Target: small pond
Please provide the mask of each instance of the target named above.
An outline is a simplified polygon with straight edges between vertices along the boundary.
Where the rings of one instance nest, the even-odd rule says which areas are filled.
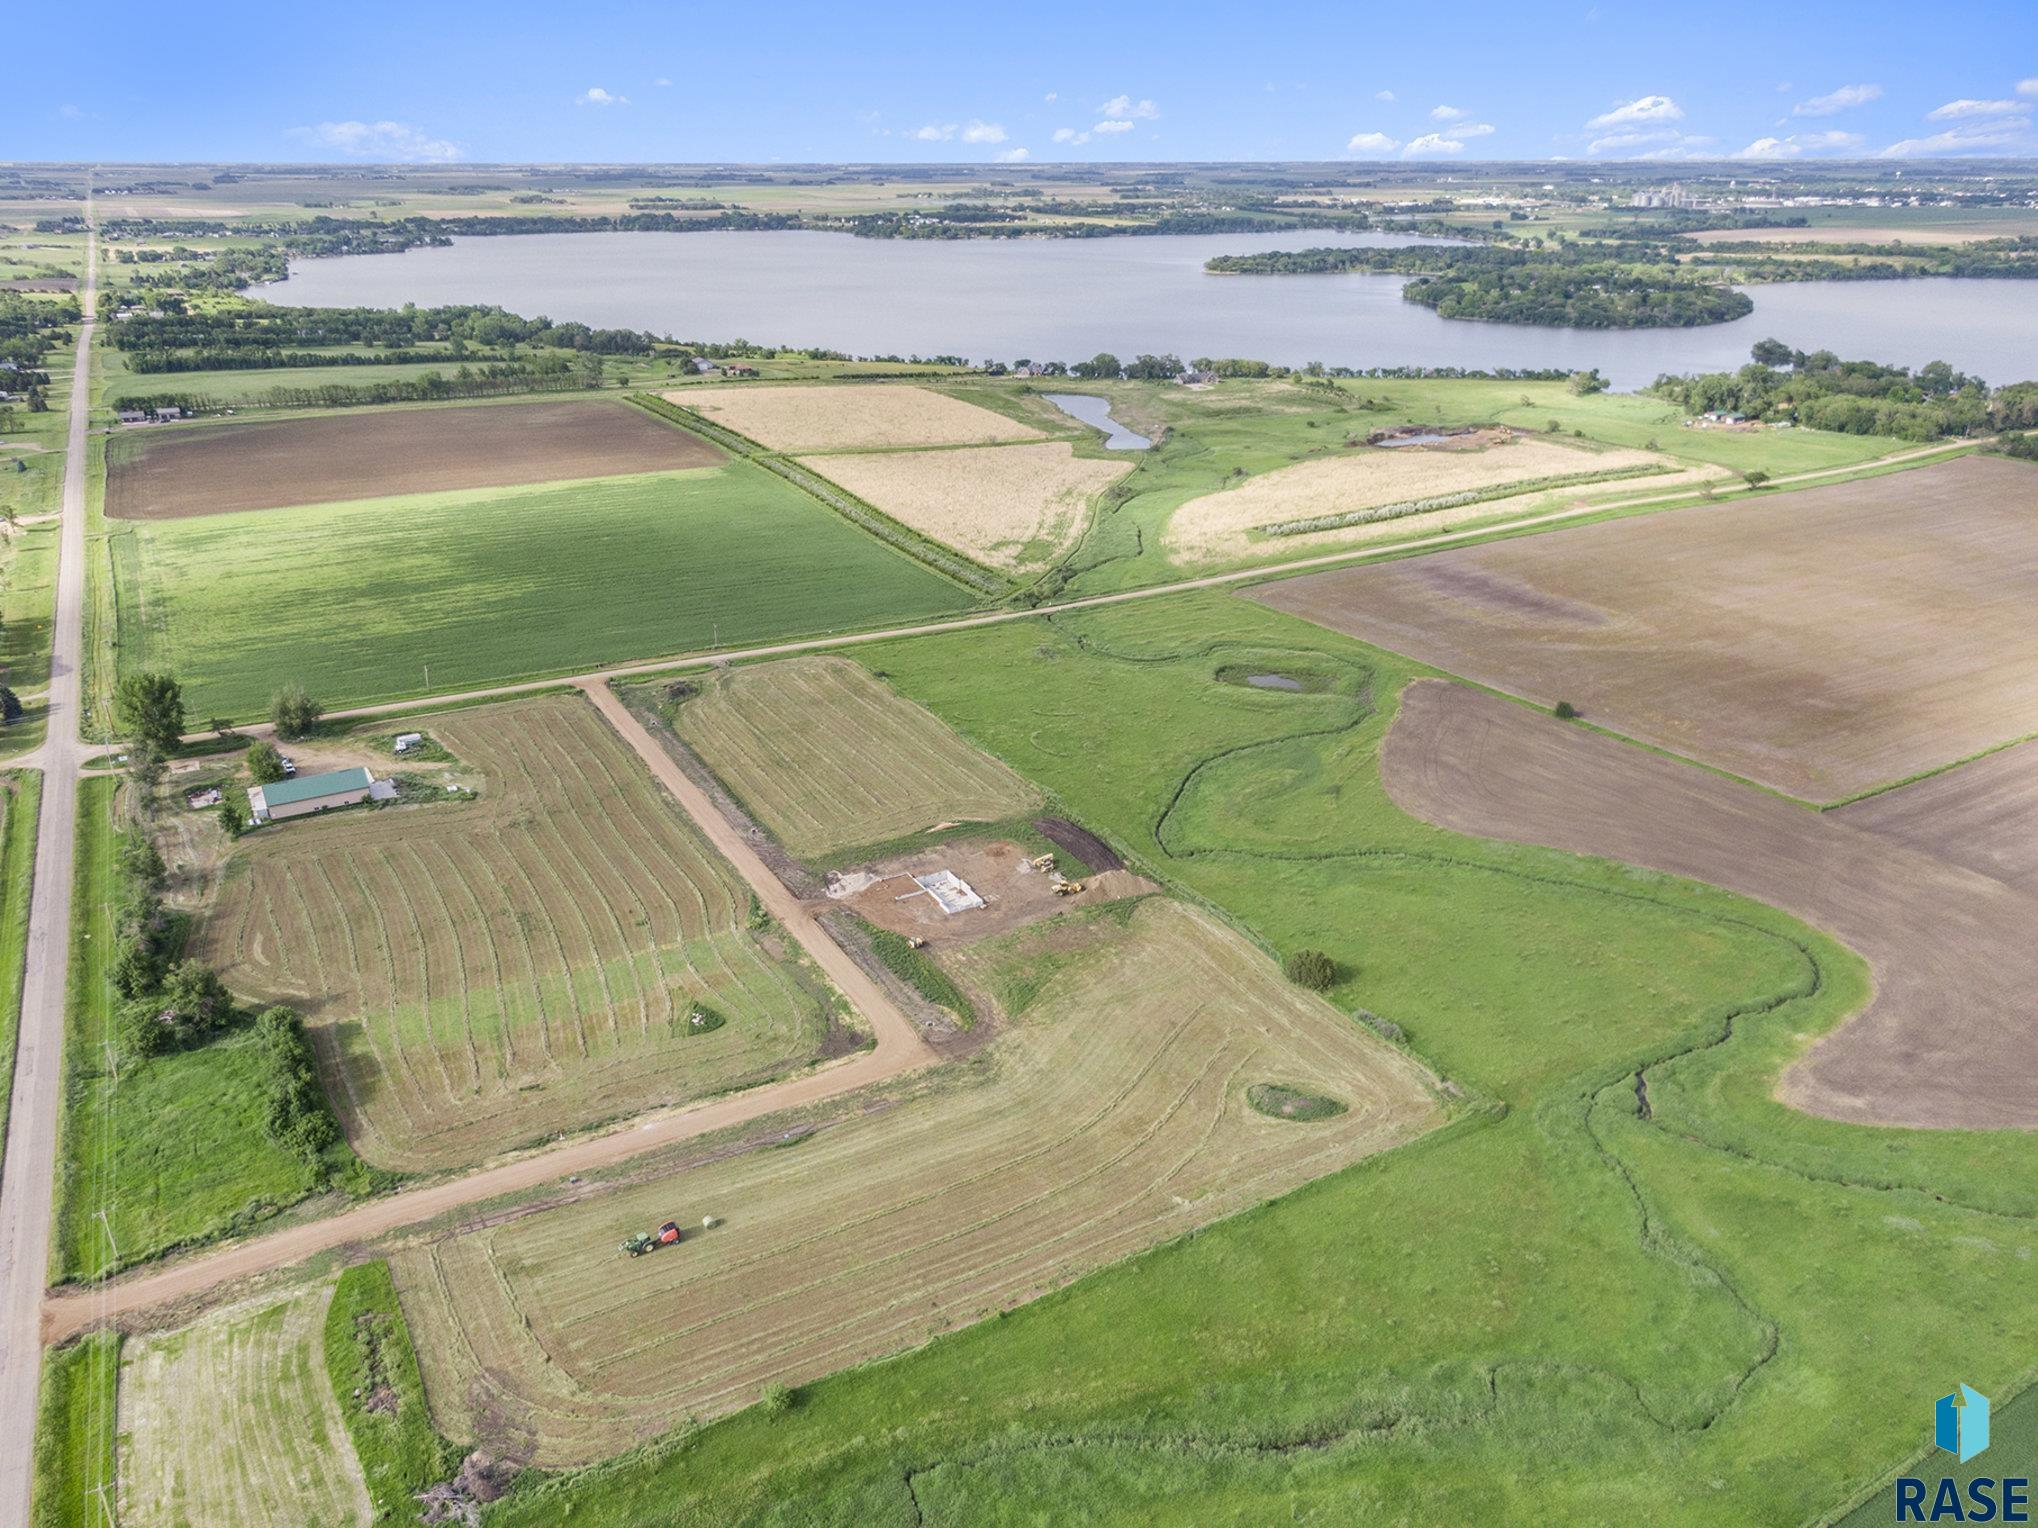
[[[1451,437],[1443,434],[1427,432],[1414,434],[1392,435],[1380,439],[1373,443],[1382,448],[1393,448],[1434,445],[1446,443]]]
[[[1145,450],[1151,448],[1152,440],[1127,429],[1111,416],[1109,400],[1094,395],[1058,393],[1042,395],[1060,410],[1086,424],[1106,433],[1105,447],[1111,450]]]
[[[1245,676],[1247,685],[1258,688],[1300,692],[1305,687],[1300,680],[1287,675],[1275,673],[1250,673]]]

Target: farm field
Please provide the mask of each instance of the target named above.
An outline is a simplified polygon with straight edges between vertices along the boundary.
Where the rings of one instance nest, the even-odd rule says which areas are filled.
[[[956,956],[967,971],[1004,970],[1035,994],[971,1077],[820,1131],[785,1152],[753,1151],[587,1203],[441,1241],[393,1263],[442,1431],[465,1440],[486,1436],[485,1415],[513,1417],[536,1438],[539,1465],[586,1463],[686,1415],[709,1416],[752,1402],[766,1382],[799,1383],[1036,1297],[1080,1272],[1230,1213],[1421,1133],[1441,1117],[1418,1065],[1280,976],[1261,952],[1207,915],[1163,899],[1114,915],[1055,920]],[[1307,1124],[1261,1117],[1245,1101],[1249,1084],[1281,1079],[1336,1098],[1347,1112]],[[646,1259],[619,1260],[616,1230],[675,1216],[691,1227],[705,1210],[725,1223]]]
[[[1665,493],[1712,475],[1680,472],[1676,463],[1658,453],[1619,449],[1587,449],[1543,437],[1526,437],[1476,450],[1433,450],[1422,448],[1362,448],[1265,473],[1230,489],[1191,500],[1174,511],[1167,530],[1167,550],[1180,562],[1231,561],[1252,553],[1295,552],[1367,537],[1384,525],[1401,534],[1432,528],[1442,517],[1423,513],[1379,522],[1285,534],[1270,529],[1397,506],[1435,503],[1435,510],[1449,513],[1451,498],[1478,494],[1497,499],[1510,487],[1533,493],[1537,484],[1567,485],[1567,498],[1654,489]],[[1487,501],[1476,512],[1491,513],[1496,504]]]
[[[109,441],[106,514],[114,519],[152,520],[453,490],[608,477],[713,466],[725,458],[719,449],[621,401],[569,401],[367,410],[270,420],[130,429]]]
[[[1337,963],[1330,1003],[1391,1022],[1435,1072],[1506,1111],[1487,1111],[911,1354],[799,1388],[789,1411],[754,1410],[499,1507],[505,1523],[629,1524],[658,1513],[718,1521],[767,1517],[794,1501],[808,1517],[853,1521],[997,1521],[1054,1516],[1077,1496],[1100,1519],[1254,1520],[1272,1499],[1300,1517],[1470,1521],[1492,1516],[1501,1478],[1506,1515],[1568,1521],[1802,1521],[1842,1508],[1920,1447],[1942,1368],[1999,1397],[2014,1396],[2038,1323],[2032,1280],[2033,1140],[2025,1131],[1935,1132],[1841,1124],[1786,1107],[1772,1090],[1806,1045],[1870,1000],[1868,966],[1826,934],[1749,899],[1656,872],[1452,832],[1406,817],[1381,789],[1379,751],[1417,665],[1229,596],[1200,595],[860,649],[894,686],[1053,792],[1066,809],[1283,952],[1314,944]],[[1239,672],[1290,674],[1301,691],[1249,689]]]
[[[1166,581],[1210,563],[1184,565],[1170,552],[1170,525],[1178,510],[1196,500],[1222,500],[1276,473],[1344,459],[1347,441],[1407,425],[1441,428],[1492,425],[1575,440],[1580,450],[1596,447],[1664,456],[1683,473],[1763,471],[1773,475],[1863,464],[1901,448],[1891,440],[1807,430],[1738,432],[1686,429],[1681,411],[1661,399],[1631,394],[1574,395],[1560,382],[1360,378],[1309,383],[1301,380],[1226,380],[1206,391],[1155,383],[1055,383],[1109,399],[1115,418],[1157,441],[1153,449],[1138,454],[1135,472],[1104,505],[1087,537],[1055,575],[1065,594],[1092,594]],[[1252,555],[1269,559],[1311,551],[1311,537],[1284,537],[1256,544]],[[1345,534],[1367,539],[1416,533],[1426,523],[1392,522]],[[1603,491],[1612,496],[1690,480],[1638,477]],[[1492,502],[1436,516],[1443,521],[1493,513]]]
[[[770,449],[788,453],[897,447],[973,445],[1038,439],[1043,432],[1002,414],[923,387],[899,383],[847,383],[792,387],[749,385],[691,387],[665,396]]]
[[[1383,759],[1386,789],[1410,813],[1471,834],[1538,843],[1650,867],[1725,886],[1791,911],[1839,937],[1868,960],[1875,977],[1874,999],[1859,1015],[1821,1040],[1782,1078],[1781,1095],[1801,1110],[1860,1123],[1973,1130],[2038,1128],[2038,1037],[2023,1020],[2038,973],[2038,956],[2025,932],[2038,926],[2038,895],[1966,868],[2031,814],[1943,820],[1927,846],[1912,819],[1902,837],[1876,828],[1911,793],[1961,778],[1962,770],[1858,804],[1886,809],[1882,814],[1814,813],[1751,786],[1639,749],[1459,685],[1422,684],[1409,691]],[[1995,756],[2018,765],[2028,799],[2038,753],[2026,746]]]
[[[180,1331],[129,1339],[122,1353],[119,1383],[119,1521],[140,1528],[179,1528],[185,1524],[291,1522],[309,1528],[340,1528],[372,1521],[372,1507],[328,1377],[322,1332],[333,1285],[327,1281],[282,1297],[269,1296],[213,1314]]]
[[[1041,568],[1067,549],[1087,526],[1089,500],[1131,471],[1131,463],[1077,456],[1067,441],[988,447],[830,455],[804,458],[804,463],[911,528],[1000,569],[1014,572]]]
[[[748,892],[582,697],[573,694],[470,709],[428,719],[432,737],[482,777],[479,802],[355,812],[268,829],[237,847],[192,944],[245,999],[288,1002],[304,1011],[330,1097],[355,1148],[376,1165],[409,1170],[455,1167],[552,1135],[772,1076],[811,1057],[827,1033],[829,995],[817,979],[750,928]],[[697,1005],[724,1020],[705,1034],[689,1028]]]
[[[868,537],[798,490],[752,464],[733,460],[718,468],[574,483],[410,496],[119,525],[110,539],[122,671],[161,666],[178,674],[192,716],[259,716],[280,684],[301,682],[330,707],[499,683],[667,654],[941,616],[969,605],[969,593]]]
[[[675,731],[795,857],[814,858],[902,837],[941,822],[994,822],[1036,810],[1044,800],[1036,787],[971,744],[923,708],[904,699],[856,662],[835,656],[805,656],[734,668],[702,681],[701,692],[681,702],[675,714]]]
[[[1916,470],[1716,507],[1677,510],[1259,586],[1255,598],[1544,704],[1568,699],[1590,720],[1807,800],[1834,801],[1897,781],[2038,730],[2038,625],[2028,619],[2038,588],[2038,469],[2010,460],[1966,457]]]

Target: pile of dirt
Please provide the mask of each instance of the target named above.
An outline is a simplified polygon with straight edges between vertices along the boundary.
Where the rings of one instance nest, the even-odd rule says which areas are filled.
[[[1070,820],[1057,817],[1046,817],[1033,820],[1033,828],[1060,849],[1072,855],[1091,870],[1100,873],[1125,868],[1125,861],[1098,836]]]

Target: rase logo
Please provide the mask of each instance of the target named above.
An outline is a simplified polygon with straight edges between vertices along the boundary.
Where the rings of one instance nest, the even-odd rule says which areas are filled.
[[[1946,1475],[1933,1482],[1915,1477],[1901,1477],[1896,1481],[1895,1516],[1896,1522],[2029,1522],[2029,1480],[2023,1477],[2002,1478],[1980,1475],[1963,1482]],[[1956,1391],[1939,1398],[1934,1407],[1934,1444],[1963,1464],[1984,1452],[1990,1443],[1990,1403],[1986,1396],[1962,1383]]]

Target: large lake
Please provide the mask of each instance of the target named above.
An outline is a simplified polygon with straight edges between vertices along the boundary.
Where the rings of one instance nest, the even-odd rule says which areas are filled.
[[[1250,357],[1286,364],[1599,368],[1620,389],[1640,388],[1662,373],[1729,369],[1745,362],[1753,341],[1772,336],[1800,348],[1914,366],[1939,358],[1996,383],[2038,377],[2038,282],[1993,279],[1789,284],[1752,288],[1756,312],[1736,322],[1697,329],[1608,332],[1450,321],[1399,298],[1403,278],[1371,275],[1213,276],[1201,268],[1209,256],[1312,244],[1396,244],[1416,241],[1389,235],[1147,236],[1084,240],[886,241],[827,232],[766,232],[549,234],[456,239],[450,247],[292,263],[291,280],[263,290],[272,300],[313,306],[491,303],[525,315],[647,330],[683,339],[819,346],[857,354],[959,354],[971,359],[1079,359],[1098,352]]]

